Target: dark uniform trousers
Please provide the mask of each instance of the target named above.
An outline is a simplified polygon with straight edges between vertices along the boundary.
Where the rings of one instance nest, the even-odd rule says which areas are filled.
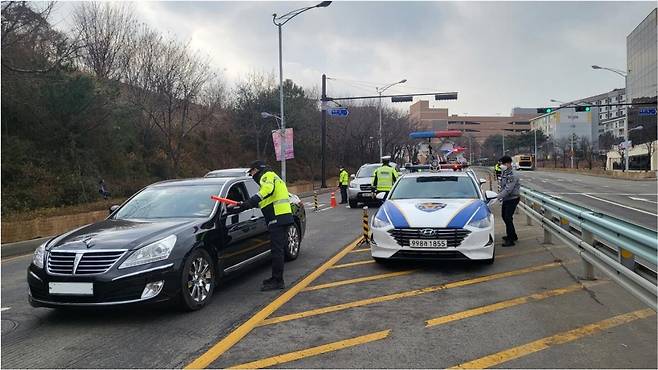
[[[502,217],[506,227],[506,236],[512,240],[516,240],[518,239],[513,222],[513,215],[518,204],[521,198],[514,198],[516,199],[504,200],[502,203],[501,209],[502,213]]]
[[[283,281],[283,277],[285,253],[285,249],[287,244],[288,228],[291,225],[278,225],[275,223],[267,227],[270,235],[271,244],[270,242],[272,262],[272,278]]]
[[[348,196],[347,195],[347,190],[348,186],[346,185],[340,185],[341,199],[341,203],[346,203],[347,201]]]

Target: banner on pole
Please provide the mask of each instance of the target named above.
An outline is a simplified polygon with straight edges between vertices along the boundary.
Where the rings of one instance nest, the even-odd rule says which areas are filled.
[[[294,159],[293,133],[293,128],[285,128],[285,160]],[[276,161],[281,161],[281,142],[282,136],[281,130],[273,130],[272,135],[276,156]]]

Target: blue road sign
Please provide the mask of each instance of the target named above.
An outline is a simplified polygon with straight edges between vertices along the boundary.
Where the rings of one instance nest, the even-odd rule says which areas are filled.
[[[334,116],[344,117],[348,116],[349,112],[347,108],[329,108],[331,109],[327,109],[327,111],[329,115]]]
[[[639,112],[639,115],[642,116],[655,116],[656,114],[656,108],[641,108]]]

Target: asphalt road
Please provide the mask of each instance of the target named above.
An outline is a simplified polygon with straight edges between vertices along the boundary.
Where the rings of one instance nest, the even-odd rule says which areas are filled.
[[[155,307],[96,310],[70,310],[34,309],[27,305],[25,275],[30,256],[2,261],[2,368],[170,368],[198,364],[211,368],[244,365],[248,367],[333,368],[439,368],[453,366],[523,368],[657,368],[656,314],[605,277],[595,281],[580,281],[581,267],[576,255],[562,245],[541,245],[541,228],[525,225],[525,217],[516,217],[520,242],[513,248],[497,248],[496,262],[489,266],[471,263],[399,263],[382,266],[373,262],[362,246],[352,243],[361,233],[362,211],[342,207],[329,209],[327,196],[321,196],[322,211],[313,214],[307,204],[308,226],[299,259],[286,265],[287,292],[258,292],[260,281],[270,275],[267,263],[243,272],[222,284],[208,306],[199,312],[181,313],[170,307]],[[502,236],[502,221],[496,220],[496,236]],[[261,318],[259,311],[276,306],[272,313]]]
[[[586,207],[656,231],[657,227],[658,207],[658,193],[656,181],[638,181],[589,176],[575,173],[540,171],[521,171],[522,185],[557,196],[563,199]]]

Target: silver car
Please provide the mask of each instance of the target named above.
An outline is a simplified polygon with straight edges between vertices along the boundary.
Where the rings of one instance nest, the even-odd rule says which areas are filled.
[[[351,180],[348,189],[348,199],[350,208],[358,208],[359,203],[366,203],[375,202],[373,190],[371,185],[374,177],[374,171],[378,168],[382,166],[382,163],[376,163],[372,164],[365,164],[361,166],[355,175],[351,175]],[[397,168],[397,164],[390,162],[391,167]]]

